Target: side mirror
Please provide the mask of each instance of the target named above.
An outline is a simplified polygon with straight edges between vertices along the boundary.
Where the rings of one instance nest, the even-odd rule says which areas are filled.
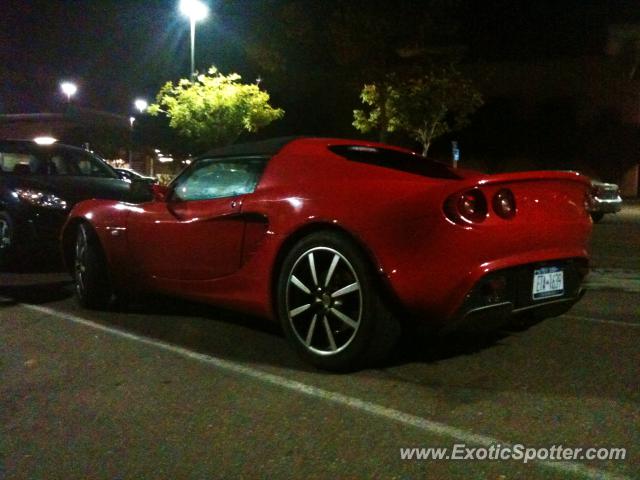
[[[133,179],[130,184],[129,193],[129,201],[132,203],[141,203],[148,202],[156,198],[153,190],[153,186],[146,181],[141,179]]]

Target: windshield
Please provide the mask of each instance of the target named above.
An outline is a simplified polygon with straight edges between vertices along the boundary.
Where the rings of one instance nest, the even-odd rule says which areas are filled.
[[[1,148],[0,153],[0,170],[4,173],[20,175],[43,175],[118,178],[114,170],[98,157],[88,152],[79,149],[67,148],[41,149],[36,150],[28,148]]]

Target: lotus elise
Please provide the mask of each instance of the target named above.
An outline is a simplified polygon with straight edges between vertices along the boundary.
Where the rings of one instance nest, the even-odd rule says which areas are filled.
[[[145,185],[149,196],[136,203],[105,200],[86,200],[73,209],[63,231],[62,244],[66,262],[74,276],[78,301],[87,308],[105,308],[118,296],[134,290],[159,292],[247,312],[279,321],[288,339],[303,358],[319,367],[334,370],[354,369],[380,361],[392,350],[406,318],[445,330],[468,326],[496,327],[516,316],[550,317],[565,313],[582,295],[581,283],[588,269],[587,242],[593,225],[588,212],[590,181],[579,173],[546,171],[490,175],[449,167],[400,148],[366,141],[301,137],[240,144],[212,151],[198,158],[167,187]]]

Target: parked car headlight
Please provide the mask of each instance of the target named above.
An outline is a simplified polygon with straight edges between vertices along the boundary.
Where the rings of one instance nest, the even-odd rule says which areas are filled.
[[[14,190],[14,195],[21,200],[33,205],[45,208],[58,209],[63,210],[67,208],[67,202],[61,198],[51,193],[46,192],[34,189],[23,189],[19,188]]]

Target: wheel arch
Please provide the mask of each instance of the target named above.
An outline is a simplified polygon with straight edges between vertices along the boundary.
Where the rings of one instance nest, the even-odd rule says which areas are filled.
[[[363,255],[371,267],[373,271],[377,273],[376,280],[379,284],[386,300],[395,305],[397,301],[392,289],[385,276],[381,274],[381,265],[374,253],[365,243],[362,239],[343,226],[335,223],[325,222],[314,222],[303,226],[290,233],[280,246],[276,255],[271,272],[270,285],[270,299],[272,311],[275,317],[277,310],[277,284],[284,260],[287,254],[296,243],[302,239],[312,234],[319,232],[333,232],[342,235],[355,245]]]

